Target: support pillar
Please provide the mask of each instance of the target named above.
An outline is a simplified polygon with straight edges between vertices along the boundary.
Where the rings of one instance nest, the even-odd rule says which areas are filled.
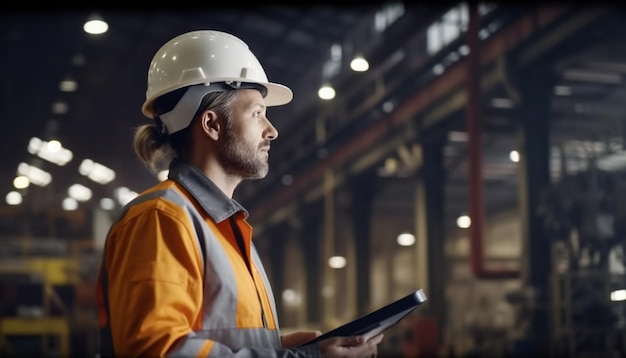
[[[530,68],[515,71],[520,74],[518,81],[521,94],[520,117],[518,125],[518,141],[520,150],[519,175],[519,198],[521,219],[523,227],[523,250],[524,284],[534,292],[535,302],[533,302],[534,310],[530,317],[529,336],[544,353],[548,353],[549,335],[549,323],[548,319],[551,265],[551,237],[546,237],[542,219],[537,212],[543,191],[550,185],[550,171],[549,167],[550,153],[550,110],[555,78],[548,67],[538,64]]]
[[[306,223],[313,223],[319,221],[318,217],[315,219],[306,215],[299,232],[301,239],[300,241],[304,255],[305,266],[304,275],[305,273],[306,322],[312,326],[320,326],[322,323],[322,295],[321,297],[322,283],[321,276],[323,272],[321,253],[322,251],[322,234],[320,229],[321,225],[309,225]],[[319,212],[319,210],[311,210],[315,212]]]
[[[375,172],[367,172],[362,174],[357,178],[353,178],[350,184],[352,197],[352,223],[355,240],[356,262],[356,293],[357,315],[361,316],[367,313],[371,310],[370,304],[371,290],[370,280],[371,278],[371,235],[372,209],[372,204],[374,197],[377,176]]]
[[[422,144],[423,157],[422,178],[418,188],[417,208],[416,212],[418,216],[424,218],[416,224],[426,228],[425,232],[426,238],[418,238],[418,242],[425,239],[427,248],[427,286],[424,291],[428,297],[428,306],[430,313],[443,323],[446,319],[446,308],[445,285],[447,281],[447,262],[444,249],[445,241],[445,221],[444,198],[445,180],[443,150],[444,138],[432,138]],[[424,230],[418,229],[417,233],[423,236]],[[420,212],[425,213],[423,217]]]

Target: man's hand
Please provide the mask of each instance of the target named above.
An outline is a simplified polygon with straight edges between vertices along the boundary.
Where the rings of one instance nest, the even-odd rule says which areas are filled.
[[[376,357],[378,352],[378,344],[382,341],[383,335],[382,333],[366,341],[365,336],[343,337],[333,337],[320,341],[318,344],[322,357],[328,358],[341,357],[348,357],[353,358],[361,357],[366,358]]]
[[[284,348],[291,348],[299,346],[321,335],[322,333],[316,330],[311,331],[298,331],[282,336],[281,337],[281,343]]]

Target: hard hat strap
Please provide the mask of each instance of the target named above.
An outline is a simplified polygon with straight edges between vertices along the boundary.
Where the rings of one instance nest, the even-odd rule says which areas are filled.
[[[183,96],[172,110],[159,116],[168,133],[171,134],[186,128],[192,121],[195,114],[205,95],[209,93],[240,89],[255,89],[259,90],[264,98],[267,94],[267,88],[259,84],[243,82],[217,82],[206,85],[202,84],[198,85],[190,86]]]

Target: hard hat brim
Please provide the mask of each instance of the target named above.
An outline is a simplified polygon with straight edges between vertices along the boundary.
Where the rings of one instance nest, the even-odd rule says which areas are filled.
[[[267,107],[273,106],[277,106],[284,105],[292,101],[293,97],[293,92],[287,87],[283,85],[275,83],[260,83],[267,88],[268,92],[265,98],[265,102]]]

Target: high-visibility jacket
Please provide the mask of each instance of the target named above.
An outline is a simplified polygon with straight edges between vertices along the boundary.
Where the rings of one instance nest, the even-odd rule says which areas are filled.
[[[228,197],[198,169],[180,160],[174,160],[170,167],[169,179],[147,190],[126,205],[108,233],[98,274],[97,294],[100,331],[100,356],[133,357],[146,356],[150,357],[173,356],[198,357],[315,357],[320,355],[318,348],[314,345],[296,349],[282,349],[274,298],[269,281],[252,240],[252,229],[246,220],[248,213],[239,203]]]

